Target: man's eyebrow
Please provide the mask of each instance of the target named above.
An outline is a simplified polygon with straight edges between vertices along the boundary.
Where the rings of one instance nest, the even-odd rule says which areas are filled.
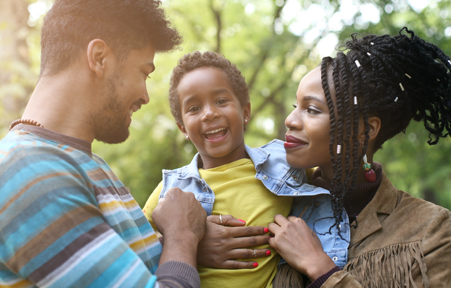
[[[319,102],[327,106],[327,103],[326,103],[321,99],[317,97],[313,96],[304,96],[303,99],[303,101],[314,101]]]

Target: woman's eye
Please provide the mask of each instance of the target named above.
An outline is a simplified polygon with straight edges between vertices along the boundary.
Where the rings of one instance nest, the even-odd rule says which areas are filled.
[[[318,110],[311,107],[309,107],[305,110],[307,110],[307,113],[312,114],[317,114],[321,112],[319,111]]]

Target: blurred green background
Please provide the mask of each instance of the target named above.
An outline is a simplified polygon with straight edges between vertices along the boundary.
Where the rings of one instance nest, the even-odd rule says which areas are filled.
[[[405,25],[418,35],[442,48],[447,55],[451,55],[451,6],[448,0],[369,0],[363,1],[339,0],[164,0],[162,5],[166,10],[168,16],[184,37],[184,43],[180,49],[170,54],[159,54],[156,58],[156,71],[147,83],[151,102],[134,115],[131,127],[131,136],[126,142],[118,145],[109,145],[97,142],[93,143],[93,151],[104,158],[142,206],[161,179],[161,170],[179,167],[188,164],[196,150],[178,130],[170,112],[167,97],[171,70],[182,55],[197,50],[212,50],[223,54],[238,66],[245,76],[250,88],[252,116],[245,142],[252,147],[260,146],[274,138],[284,139],[285,129],[284,120],[291,110],[299,81],[309,71],[319,65],[322,57],[336,54],[335,49],[354,33],[396,34]],[[43,17],[52,4],[53,0],[0,0],[0,137],[5,135],[10,122],[20,117],[38,78],[40,61],[40,29]],[[411,123],[406,134],[400,134],[385,144],[375,156],[375,160],[382,163],[388,176],[398,188],[451,209],[451,137],[441,140],[437,145],[430,147],[427,143],[428,135],[421,123]]]

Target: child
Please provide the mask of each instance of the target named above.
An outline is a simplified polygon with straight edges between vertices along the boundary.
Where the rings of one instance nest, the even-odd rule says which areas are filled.
[[[246,220],[246,226],[269,226],[276,214],[301,216],[318,235],[325,250],[338,267],[343,267],[347,260],[347,252],[349,233],[347,215],[341,226],[330,229],[335,222],[329,196],[329,191],[305,183],[307,178],[304,170],[292,168],[287,164],[283,141],[275,140],[259,148],[250,148],[244,144],[244,132],[250,117],[250,105],[247,84],[237,67],[223,57],[213,52],[194,52],[183,57],[175,68],[171,79],[169,99],[172,113],[180,130],[184,133],[186,139],[192,141],[198,152],[190,164],[179,169],[163,171],[163,180],[151,195],[144,208],[144,213],[153,225],[151,215],[158,202],[158,198],[163,198],[168,189],[175,187],[194,193],[208,214],[230,214],[237,218]],[[202,287],[272,287],[272,281],[276,273],[280,257],[273,251],[269,257],[259,259],[254,265],[255,269],[217,269],[198,266]],[[264,245],[260,249],[270,249],[269,245]]]

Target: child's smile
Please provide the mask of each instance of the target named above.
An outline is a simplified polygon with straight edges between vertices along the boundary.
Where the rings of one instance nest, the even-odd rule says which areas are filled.
[[[249,119],[250,113],[250,103],[243,108],[229,83],[226,75],[222,70],[212,67],[202,67],[189,72],[181,80],[177,88],[181,110],[183,123],[177,123],[180,129],[192,142],[196,147],[202,159],[204,169],[215,167],[247,157],[245,150],[244,139],[244,127],[245,119]]]
[[[227,129],[225,128],[217,128],[219,129],[214,129],[209,131],[205,133],[205,137],[208,141],[213,142],[219,142],[224,139],[227,134]]]

